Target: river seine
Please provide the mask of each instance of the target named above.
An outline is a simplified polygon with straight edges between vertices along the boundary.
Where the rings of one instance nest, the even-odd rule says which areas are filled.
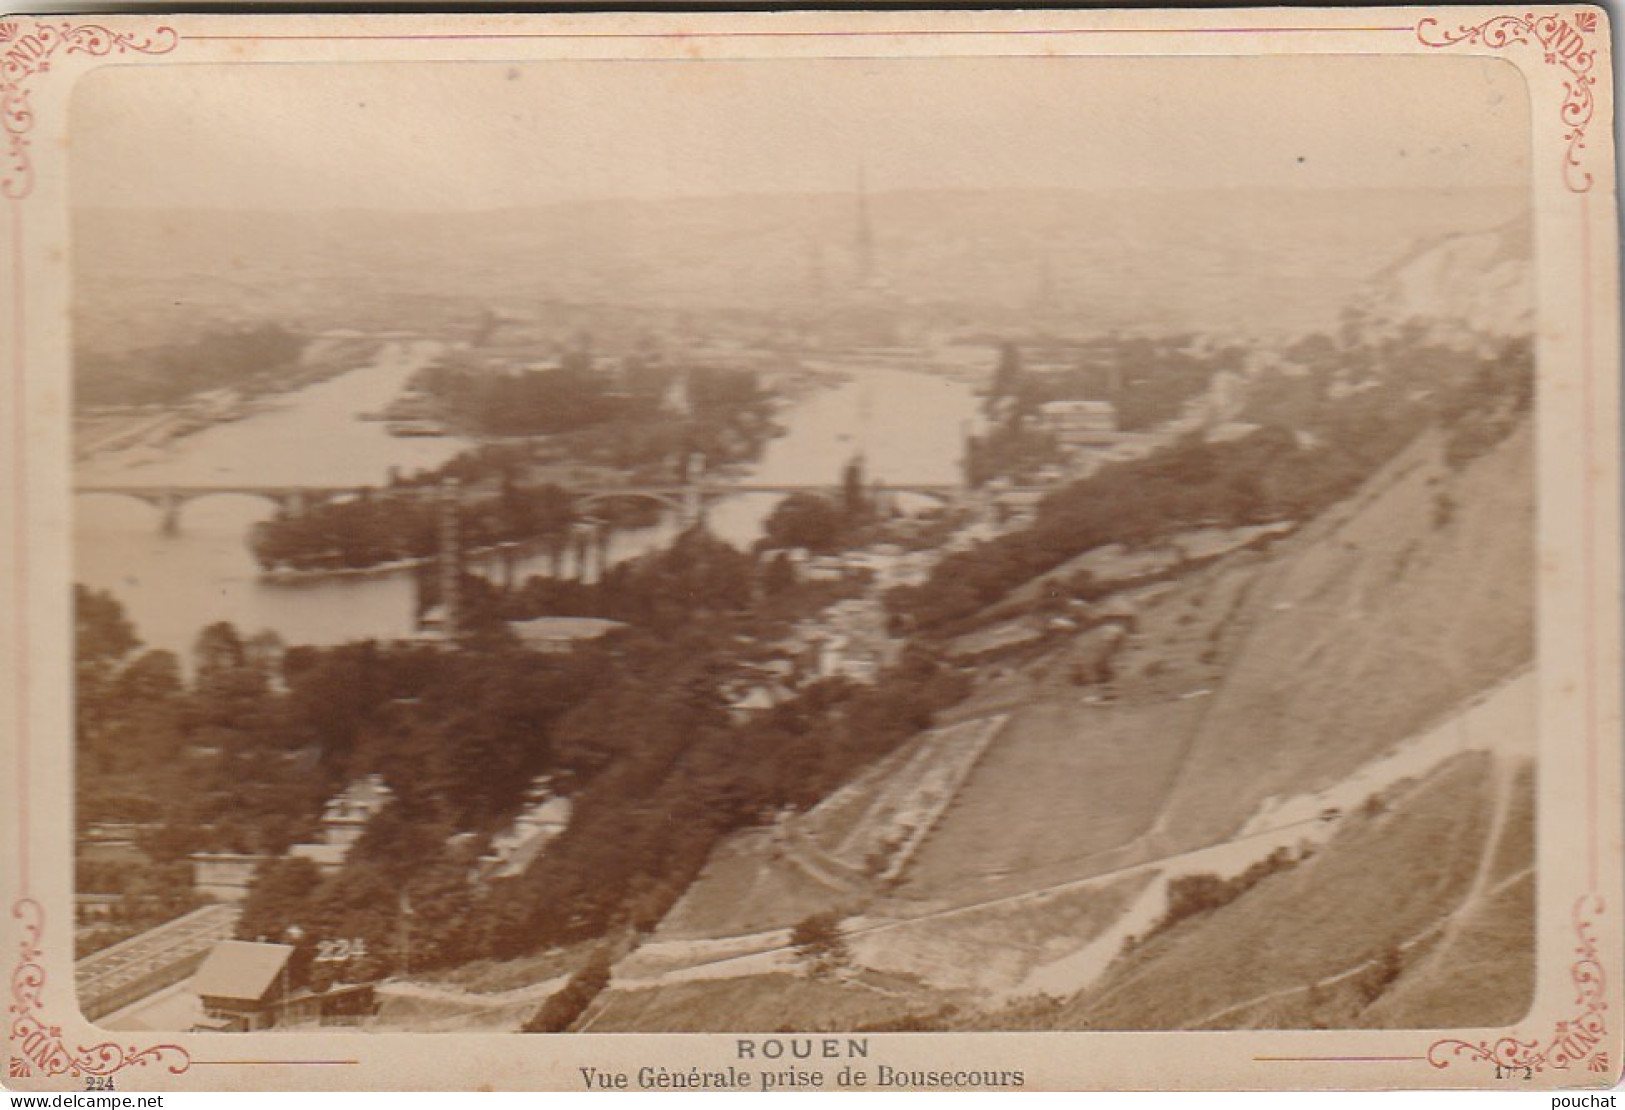
[[[145,644],[187,654],[201,627],[228,620],[246,635],[271,629],[287,643],[325,645],[366,638],[395,639],[413,631],[414,585],[409,571],[273,582],[263,579],[247,545],[249,529],[274,511],[270,502],[253,496],[217,495],[185,503],[177,533],[165,535],[156,508],[125,496],[93,494],[75,498],[75,579],[110,591],[123,603]],[[99,455],[76,467],[79,484],[154,485],[383,485],[392,466],[405,471],[438,466],[469,444],[456,438],[394,438],[377,422],[356,419],[389,403],[413,372],[436,356],[437,343],[389,343],[371,364],[279,398],[268,408],[236,422],[215,425],[168,444]],[[863,452],[868,476],[889,483],[949,484],[960,480],[963,430],[975,421],[979,401],[969,383],[948,376],[889,367],[852,370],[850,379],[803,395],[776,414],[785,433],[769,442],[761,458],[739,480],[767,484],[834,485],[853,454]],[[754,541],[778,497],[747,493],[712,504],[707,521],[716,535],[743,547]],[[657,526],[616,533],[609,544],[609,559],[622,561],[669,541],[677,525],[668,520]],[[548,559],[540,554],[518,561],[519,576],[546,572]]]

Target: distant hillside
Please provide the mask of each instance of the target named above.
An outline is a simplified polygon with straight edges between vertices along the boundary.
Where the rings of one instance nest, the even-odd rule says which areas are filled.
[[[1528,198],[1517,190],[1191,190],[1098,193],[1046,191],[880,193],[871,198],[874,280],[859,282],[856,203],[851,195],[740,196],[655,202],[612,200],[487,213],[272,212],[82,210],[73,219],[77,341],[92,348],[138,345],[213,321],[272,318],[311,327],[434,327],[469,321],[486,306],[575,325],[566,305],[664,306],[674,311],[778,312],[856,305],[901,307],[952,326],[1049,326],[1084,331],[1147,327],[1248,333],[1330,327],[1360,285],[1426,237],[1491,229],[1525,213]]]

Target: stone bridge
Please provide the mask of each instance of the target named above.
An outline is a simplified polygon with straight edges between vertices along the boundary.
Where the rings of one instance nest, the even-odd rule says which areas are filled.
[[[287,513],[302,513],[315,504],[338,497],[358,494],[357,489],[332,487],[252,485],[145,485],[82,484],[75,487],[75,495],[108,495],[132,498],[151,505],[159,510],[162,527],[167,534],[178,531],[181,507],[190,502],[216,496],[242,496],[260,498],[271,502],[281,511]]]
[[[274,504],[280,512],[297,514],[325,501],[361,495],[364,491],[353,487],[233,484],[211,485],[147,485],[83,484],[75,487],[75,494],[121,496],[138,500],[158,508],[162,527],[167,534],[178,531],[182,506],[193,501],[216,496],[244,496],[264,499]],[[620,498],[653,501],[677,513],[686,528],[700,519],[707,503],[742,494],[773,494],[818,493],[838,496],[840,487],[830,484],[685,483],[681,484],[567,486],[579,511]],[[925,496],[948,504],[965,493],[964,487],[950,484],[902,484],[877,487],[884,492]],[[445,488],[439,486],[375,488],[369,491],[374,497],[441,496]]]

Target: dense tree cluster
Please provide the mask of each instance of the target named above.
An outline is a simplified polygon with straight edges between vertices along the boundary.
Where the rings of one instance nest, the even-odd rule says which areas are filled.
[[[329,570],[363,568],[397,561],[426,558],[438,550],[442,509],[438,498],[424,493],[362,490],[352,499],[317,504],[302,512],[285,513],[255,526],[250,545],[262,567]],[[459,499],[458,534],[465,551],[563,534],[578,518],[569,495],[556,485],[524,486],[504,481],[495,492],[472,493]]]
[[[1217,374],[1241,369],[1241,348],[1199,349],[1189,334],[1164,337],[1103,337],[1070,346],[1071,365],[1065,365],[1066,351],[1041,351],[1048,356],[1042,369],[1029,368],[1021,346],[1002,343],[984,407],[989,422],[986,430],[969,441],[965,463],[968,483],[979,486],[997,477],[1029,482],[1040,468],[1065,462],[1066,451],[1039,417],[1042,406],[1052,401],[1089,400],[1109,402],[1113,407],[1118,431],[1146,430],[1179,416],[1184,405],[1206,392]]]
[[[1200,524],[1243,524],[1291,516],[1302,506],[1301,491],[1294,482],[1293,463],[1301,453],[1289,431],[1265,428],[1239,441],[1210,445],[1194,437],[1144,460],[1109,467],[1053,493],[1041,503],[1035,524],[942,559],[925,585],[898,587],[887,595],[888,610],[907,628],[945,631],[997,601],[1015,587],[1078,554],[1107,543],[1146,543],[1178,529]]]
[[[1024,417],[1049,401],[1087,399],[1112,403],[1120,430],[1145,430],[1177,417],[1186,403],[1206,391],[1217,373],[1239,371],[1244,351],[1236,346],[1200,350],[1190,334],[1160,337],[1102,337],[1077,345],[1071,354],[1071,365],[1047,366],[1040,370],[1029,368],[1020,348],[1010,342],[1001,346],[989,395],[991,404],[1008,398],[1007,409]]]
[[[872,689],[835,681],[818,683],[758,719],[740,721],[729,713],[725,691],[741,662],[742,643],[760,643],[825,601],[827,586],[791,584],[783,597],[760,597],[766,573],[754,559],[696,529],[663,551],[613,569],[600,583],[564,585],[540,578],[509,594],[469,579],[472,604],[482,616],[459,651],[366,642],[331,648],[282,648],[272,640],[245,640],[228,625],[214,625],[199,638],[192,680],[169,683],[168,763],[139,762],[140,774],[119,784],[123,797],[144,799],[155,827],[145,846],[162,863],[205,849],[282,854],[292,842],[314,838],[323,801],[361,774],[380,774],[394,793],[335,875],[322,876],[304,859],[281,859],[265,867],[244,907],[241,936],[357,939],[369,954],[346,974],[441,966],[652,927],[694,878],[719,837],[790,807],[812,805],[863,765],[906,740],[966,692],[962,677],[925,656],[911,656]],[[521,876],[478,879],[477,858],[522,805],[530,780],[543,773],[573,801],[570,825]],[[560,598],[572,599],[583,614],[626,620],[632,627],[618,637],[562,656],[528,651],[497,617],[555,614]],[[133,667],[134,635],[110,598],[81,591],[86,690],[103,689]],[[85,724],[99,735],[121,735],[131,708],[119,703]],[[112,741],[86,739],[90,751],[105,751]]]
[[[1229,904],[1272,875],[1291,869],[1308,857],[1307,851],[1301,854],[1282,846],[1238,874],[1225,879],[1213,873],[1196,873],[1177,876],[1169,882],[1166,907],[1163,914],[1139,940],[1139,944],[1172,928],[1186,919],[1212,912]]]
[[[105,906],[93,927],[75,931],[76,955],[81,956],[120,941],[196,908],[201,903],[190,887],[190,868],[186,863],[142,864],[129,860],[112,861],[84,861],[80,863],[77,889],[86,893],[113,896],[116,900]]]
[[[790,495],[778,504],[764,523],[763,545],[767,548],[802,548],[816,552],[833,552],[845,546],[850,522],[843,508],[829,497],[814,492],[799,492]]]
[[[658,399],[625,397],[614,392],[612,378],[571,360],[556,368],[494,371],[475,363],[469,355],[459,353],[446,356],[420,373],[414,383],[437,401],[454,425],[490,435],[533,435],[557,433],[601,423],[646,407]]]
[[[549,436],[574,459],[632,468],[674,460],[681,480],[690,455],[701,454],[714,464],[753,458],[772,429],[772,400],[753,371],[723,367],[652,364],[634,357],[612,370],[597,363],[588,352],[573,352],[556,367],[498,370],[482,363],[476,353],[461,352],[445,357],[416,376],[414,385],[432,398],[442,417],[459,431],[482,436]],[[675,410],[669,402],[680,393]]]
[[[251,327],[210,331],[194,340],[116,356],[90,351],[78,351],[75,358],[76,403],[83,405],[138,405],[173,403],[200,392],[220,388],[252,388],[286,378],[290,366],[298,360],[306,340],[276,322]]]
[[[841,929],[842,915],[834,910],[808,916],[792,927],[789,944],[814,978],[830,976],[848,960],[850,955]]]
[[[609,984],[611,968],[607,953],[601,952],[596,954],[570,978],[564,987],[548,998],[524,1024],[521,1031],[529,1033],[548,1032],[565,1032],[578,1020],[592,1002]]]
[[[965,478],[970,485],[979,487],[997,478],[1005,478],[1020,483],[1031,482],[1039,469],[1064,463],[1067,456],[1052,432],[1029,422],[1005,422],[996,424],[981,435],[971,437],[967,444],[965,463]]]
[[[964,694],[960,680],[927,660],[915,660],[873,690],[834,681],[816,686],[757,721],[735,722],[720,697],[719,630],[694,629],[684,636],[633,638],[611,653],[541,658],[512,648],[409,659],[376,652],[371,658],[400,681],[405,670],[422,670],[409,712],[372,712],[347,766],[381,773],[397,797],[369,826],[340,875],[322,880],[297,860],[268,868],[245,907],[242,935],[280,935],[295,925],[307,933],[362,938],[380,966],[399,968],[408,956],[416,969],[522,953],[606,935],[619,928],[650,929],[689,885],[720,836],[768,818],[785,806],[810,806],[858,768],[930,724],[933,712]],[[515,811],[530,775],[545,772],[573,799],[571,824],[521,876],[473,882],[473,861],[485,839]],[[342,697],[355,686],[333,674],[332,692]]]
[[[711,663],[695,662],[673,669],[662,682],[625,677],[603,688],[559,723],[558,758],[584,779],[570,827],[522,878],[494,886],[483,917],[490,931],[483,946],[491,955],[518,955],[540,943],[561,943],[598,936],[618,926],[650,930],[693,880],[718,839],[734,830],[765,821],[785,806],[810,807],[857,770],[930,724],[934,713],[965,695],[963,679],[929,660],[916,658],[868,689],[839,681],[820,682],[756,720],[732,723],[716,695]],[[691,656],[699,644],[685,643]]]
[[[1532,347],[1526,338],[1507,344],[1492,358],[1481,362],[1467,381],[1444,396],[1440,405],[1440,420],[1447,433],[1445,456],[1448,465],[1459,467],[1491,449],[1511,432],[1529,411],[1534,403],[1535,385]]]
[[[464,488],[458,529],[467,550],[515,541],[547,540],[558,555],[570,542],[565,533],[582,517],[563,487],[526,476],[554,463],[593,463],[634,470],[658,464],[663,470],[643,476],[665,482],[689,481],[691,459],[704,458],[710,466],[754,457],[771,433],[771,398],[749,371],[709,368],[692,370],[687,378],[690,410],[686,416],[661,411],[658,402],[676,371],[639,371],[636,390],[616,389],[616,378],[593,368],[589,359],[569,357],[561,368],[504,373],[477,366],[465,355],[430,366],[418,381],[448,410],[454,423],[482,434],[539,436],[553,431],[546,439],[486,444],[464,451],[435,470],[393,475],[386,487],[284,513],[256,527],[250,545],[265,569],[332,570],[357,569],[428,557],[438,548],[440,508],[428,491],[454,477]],[[590,515],[615,527],[654,524],[661,510],[654,501],[625,498],[596,501]]]
[[[1377,346],[1345,346],[1317,336],[1288,352],[1292,367],[1250,384],[1247,417],[1261,426],[1242,438],[1210,444],[1194,434],[1144,459],[1112,465],[1052,493],[1040,505],[1035,525],[943,559],[925,585],[892,590],[887,605],[901,624],[914,629],[950,632],[1022,583],[1090,549],[1109,543],[1142,544],[1194,526],[1231,526],[1309,517],[1350,493],[1426,428],[1443,425],[1450,433],[1447,456],[1459,461],[1503,438],[1531,402],[1533,371],[1528,344],[1515,340],[1489,356],[1430,344],[1417,335]]]

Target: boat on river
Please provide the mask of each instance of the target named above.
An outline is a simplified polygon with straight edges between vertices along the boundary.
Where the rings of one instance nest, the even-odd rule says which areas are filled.
[[[434,422],[423,420],[390,421],[386,426],[386,430],[390,435],[400,437],[445,437],[448,433],[444,427]]]

